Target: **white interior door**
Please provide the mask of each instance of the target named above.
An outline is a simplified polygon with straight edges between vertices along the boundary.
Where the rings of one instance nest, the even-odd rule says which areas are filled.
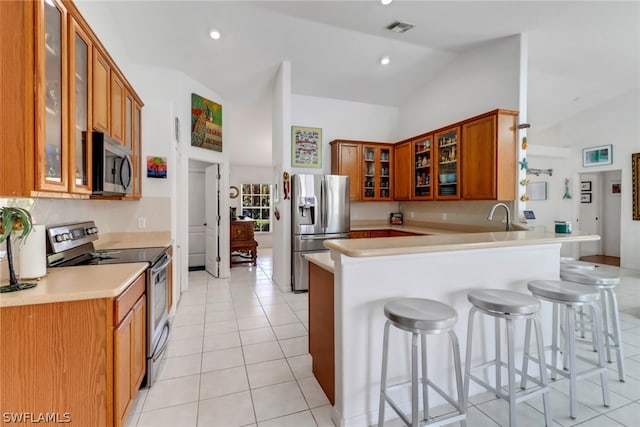
[[[602,184],[600,174],[596,173],[592,174],[580,174],[581,184],[586,187],[581,187],[581,196],[579,229],[583,232],[602,236],[601,218],[602,214]],[[602,254],[601,249],[601,241],[580,242],[580,256],[598,255]]]
[[[219,277],[219,222],[220,218],[219,211],[219,200],[220,182],[219,165],[215,164],[205,169],[204,199],[205,203],[205,270],[215,277]]]
[[[206,221],[205,210],[205,170],[191,170],[189,173],[189,261],[188,263],[189,267],[205,267],[205,225]]]

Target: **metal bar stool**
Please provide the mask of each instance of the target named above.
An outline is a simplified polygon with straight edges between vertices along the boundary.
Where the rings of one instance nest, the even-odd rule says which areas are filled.
[[[601,302],[603,321],[604,337],[605,341],[604,345],[606,352],[608,362],[612,364],[611,348],[615,348],[619,380],[624,383],[624,359],[622,346],[618,304],[616,295],[614,289],[620,282],[620,278],[600,271],[590,271],[567,269],[561,269],[559,277],[563,280],[591,286],[599,290]]]
[[[383,351],[379,415],[378,427],[384,426],[384,418],[385,402],[387,402],[406,424],[415,427],[419,425],[439,426],[459,421],[463,427],[466,427],[466,408],[462,391],[462,375],[458,340],[453,328],[457,321],[457,313],[452,307],[436,301],[418,298],[401,298],[386,303],[384,307],[384,313],[387,318],[384,329]],[[442,334],[448,331],[453,351],[457,389],[457,403],[427,377],[426,335]],[[388,347],[388,341],[390,324],[412,334],[411,359],[411,381],[387,387]],[[423,421],[427,421],[429,412],[428,397],[428,385],[455,408],[458,412],[449,417],[443,418],[436,421],[420,424],[419,418],[418,361],[418,335],[421,339],[422,376],[421,380],[423,397]],[[407,416],[387,394],[387,390],[404,386],[411,383],[411,422]]]
[[[601,312],[598,303],[599,292],[587,286],[564,281],[548,280],[536,280],[528,283],[528,288],[537,298],[553,303],[553,331],[551,348],[552,352],[552,363],[546,367],[552,372],[552,379],[556,379],[556,373],[570,379],[570,417],[576,419],[577,397],[576,381],[599,373],[602,387],[603,402],[605,407],[609,407],[609,394],[604,355]],[[576,367],[576,360],[575,309],[584,306],[591,306],[595,327],[595,333],[591,335],[595,341],[598,352],[598,362],[594,367],[578,373]],[[565,306],[566,314],[566,337],[565,341],[563,369],[556,368],[558,351],[562,351],[558,344],[558,309],[560,305]],[[529,359],[534,360],[528,353],[528,342],[531,328],[527,325],[523,371]],[[522,386],[526,386],[526,377],[523,377]],[[585,361],[593,363],[587,359],[579,357]]]
[[[488,289],[484,290],[475,290],[468,293],[468,299],[472,305],[469,313],[465,370],[465,398],[468,398],[470,381],[472,380],[492,392],[497,396],[509,402],[509,426],[516,427],[516,404],[520,402],[542,394],[545,414],[545,422],[547,426],[552,426],[551,408],[549,398],[549,388],[545,369],[544,348],[539,314],[540,304],[538,300],[532,296],[508,290]],[[521,371],[516,369],[514,342],[514,320],[526,320],[527,329],[530,330],[531,323],[535,324],[539,363],[541,367],[538,379],[529,376],[525,368]],[[471,368],[473,328],[474,318],[476,311],[495,318],[495,359]],[[496,370],[495,387],[472,373],[474,370],[488,368],[494,365]],[[508,360],[506,364],[501,360],[500,319],[504,319],[506,324]],[[535,389],[516,393],[516,373],[523,378],[527,378],[539,386]],[[506,395],[503,390],[501,372],[505,366],[508,372],[508,392]]]

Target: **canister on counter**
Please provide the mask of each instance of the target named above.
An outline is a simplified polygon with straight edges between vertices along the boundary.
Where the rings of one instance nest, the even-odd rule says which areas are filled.
[[[558,233],[571,233],[572,231],[572,223],[568,221],[555,221],[555,232]]]

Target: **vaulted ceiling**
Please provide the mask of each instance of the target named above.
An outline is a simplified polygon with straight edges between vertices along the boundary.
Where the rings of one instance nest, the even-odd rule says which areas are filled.
[[[485,41],[526,32],[529,43],[529,121],[539,129],[550,127],[566,118],[640,86],[640,2],[588,1],[421,1],[397,0],[386,7],[377,0],[353,1],[95,1],[79,0],[79,9],[90,12],[90,23],[100,35],[100,23],[95,21],[96,16],[109,16],[108,22],[116,22],[122,45],[118,47],[130,62],[178,69],[220,94],[236,116],[242,115],[242,122],[255,124],[242,139],[257,146],[254,150],[235,147],[230,154],[232,164],[269,164],[270,154],[270,127],[271,85],[282,60],[291,61],[293,93],[386,105],[399,106],[433,74],[441,72],[456,55]],[[414,24],[414,28],[402,35],[388,31],[384,27],[396,20]],[[221,30],[222,38],[216,42],[208,36],[212,27]],[[391,64],[382,67],[378,61],[383,54],[391,56]]]

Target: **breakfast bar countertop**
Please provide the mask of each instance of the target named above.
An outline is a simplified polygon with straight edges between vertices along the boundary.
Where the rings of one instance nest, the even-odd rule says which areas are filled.
[[[351,257],[365,257],[423,253],[518,246],[599,240],[601,236],[575,231],[569,234],[563,234],[537,229],[533,231],[510,231],[463,233],[446,233],[435,235],[411,236],[390,238],[342,239],[335,239],[324,241],[324,247]]]
[[[118,296],[148,268],[148,263],[129,263],[125,264],[115,264],[93,265],[51,268],[47,269],[47,275],[39,280],[36,287],[16,292],[0,294],[0,307],[5,307],[73,301],[89,299],[110,298]]]

